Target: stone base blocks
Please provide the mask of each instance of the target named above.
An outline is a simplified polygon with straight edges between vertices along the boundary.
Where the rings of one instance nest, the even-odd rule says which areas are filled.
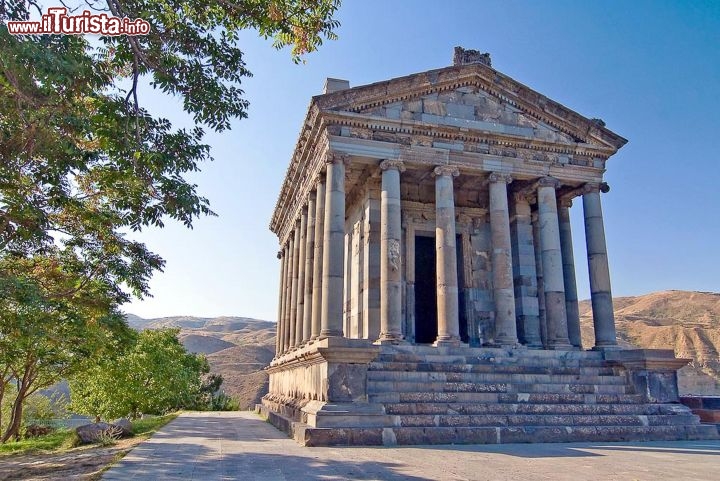
[[[291,435],[298,443],[309,446],[350,445],[477,444],[545,442],[686,440],[719,438],[716,426],[700,424],[699,418],[678,401],[676,371],[687,361],[675,359],[671,351],[653,350],[597,351],[555,351],[404,345],[374,345],[357,340],[327,338],[308,345],[275,361],[268,369],[271,381],[270,392],[257,407],[275,426]]]

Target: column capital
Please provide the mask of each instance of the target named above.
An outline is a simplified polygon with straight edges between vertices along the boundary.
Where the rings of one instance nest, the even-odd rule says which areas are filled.
[[[393,169],[398,171],[402,173],[406,170],[405,164],[402,160],[386,159],[381,161],[379,165],[381,170],[384,171]]]
[[[546,176],[539,179],[538,178],[537,185],[540,187],[552,187],[555,189],[559,188],[560,184],[559,180],[553,177],[549,176]]]
[[[583,186],[581,190],[582,194],[589,193],[596,193],[600,192],[605,193],[609,192],[610,188],[606,182],[602,182],[598,183],[587,183]]]
[[[439,177],[442,176],[450,176],[455,177],[459,176],[459,170],[457,166],[449,165],[439,165],[434,168],[433,173],[434,175]]]
[[[347,166],[350,162],[350,155],[337,152],[333,151],[329,151],[325,153],[324,164],[338,164],[342,163]]]
[[[528,191],[527,188],[519,191],[513,192],[513,198],[515,202],[533,204],[536,200],[536,193]]]
[[[492,183],[497,183],[502,182],[506,184],[512,183],[513,179],[511,175],[497,172],[492,172],[488,177],[488,181]]]
[[[558,206],[560,207],[567,208],[571,208],[573,204],[573,202],[572,198],[567,197],[563,197],[563,198],[558,199]]]
[[[317,188],[319,184],[327,182],[326,181],[326,175],[324,171],[320,171],[316,176],[314,180],[313,178],[312,187]]]

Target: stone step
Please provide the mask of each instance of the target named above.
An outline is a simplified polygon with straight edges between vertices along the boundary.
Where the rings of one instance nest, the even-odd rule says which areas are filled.
[[[554,359],[602,360],[604,356],[600,351],[566,350],[522,349],[499,348],[456,346],[445,346],[439,347],[423,345],[382,345],[381,350],[381,355],[441,356],[462,357],[468,357],[496,359],[538,358],[543,360]]]
[[[619,371],[606,366],[583,367],[575,366],[510,365],[496,364],[437,363],[423,362],[404,362],[374,361],[369,364],[369,372],[389,371],[408,372],[453,372],[527,374],[578,375],[618,375]]]
[[[487,392],[396,392],[368,393],[368,402],[383,403],[473,403],[527,403],[550,404],[570,403],[581,404],[636,404],[641,403],[641,396],[636,394],[587,394],[565,393],[509,393]]]
[[[690,414],[682,415],[570,415],[544,414],[529,414],[495,415],[404,415],[396,416],[395,425],[403,427],[490,427],[513,426],[668,426],[697,424],[698,417]]]
[[[517,357],[493,357],[477,356],[443,355],[434,354],[420,355],[413,353],[405,354],[381,354],[376,358],[375,362],[397,362],[420,363],[455,364],[488,365],[512,365],[558,367],[602,367],[607,365],[606,360],[593,358],[588,359],[576,358],[552,357],[521,356]]]
[[[335,428],[314,428],[294,422],[292,428],[293,437],[301,444],[307,446],[360,445],[410,445],[530,443],[651,441],[696,440],[720,439],[720,435],[715,427],[710,425],[650,426],[513,426],[491,427],[406,427],[351,429]]]
[[[619,375],[591,375],[569,374],[538,374],[483,372],[423,372],[401,371],[382,371],[368,371],[368,381],[394,381],[417,382],[442,381],[449,382],[479,382],[524,384],[537,383],[574,383],[581,382],[585,384],[621,385],[626,384],[626,377]]]
[[[525,403],[509,404],[453,403],[385,403],[384,407],[387,414],[398,415],[445,415],[450,414],[473,415],[549,414],[562,415],[690,415],[690,410],[684,406],[676,404],[531,404]]]
[[[393,428],[394,437],[397,444],[407,445],[422,444],[483,444],[514,443],[603,442],[683,440],[718,439],[718,433],[701,425],[691,426],[542,426],[488,427],[435,427],[431,428],[413,427]]]
[[[368,381],[368,394],[391,392],[439,392],[496,393],[560,393],[591,394],[595,393],[608,394],[626,394],[626,386],[614,384],[604,385],[581,383],[553,383],[531,384],[489,383],[468,382],[416,381]]]

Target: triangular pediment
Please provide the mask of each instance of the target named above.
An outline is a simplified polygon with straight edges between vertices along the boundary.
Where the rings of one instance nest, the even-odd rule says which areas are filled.
[[[485,65],[473,64],[435,70],[359,87],[351,88],[315,97],[316,105],[326,111],[346,112],[391,120],[420,122],[424,124],[452,127],[495,134],[515,136],[561,144],[590,144],[600,148],[616,150],[625,144],[626,140],[606,128],[601,121],[586,118],[575,112]]]
[[[572,136],[531,117],[515,107],[476,87],[468,86],[451,90],[420,95],[378,106],[356,110],[357,113],[390,119],[419,121],[425,124],[444,126],[531,138],[536,138],[544,141],[570,144],[578,142]]]

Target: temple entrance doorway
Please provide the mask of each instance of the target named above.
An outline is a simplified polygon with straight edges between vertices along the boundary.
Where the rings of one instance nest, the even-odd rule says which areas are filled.
[[[426,344],[433,343],[437,337],[437,307],[436,278],[436,253],[435,238],[430,236],[416,236],[415,241],[415,342],[419,344]]]
[[[415,344],[430,344],[436,341],[438,331],[437,323],[436,258],[436,248],[434,235],[416,235],[415,240]],[[462,240],[461,236],[457,234],[456,247],[458,272],[459,310],[459,324],[461,341],[468,343],[467,320],[464,305],[464,292]]]

